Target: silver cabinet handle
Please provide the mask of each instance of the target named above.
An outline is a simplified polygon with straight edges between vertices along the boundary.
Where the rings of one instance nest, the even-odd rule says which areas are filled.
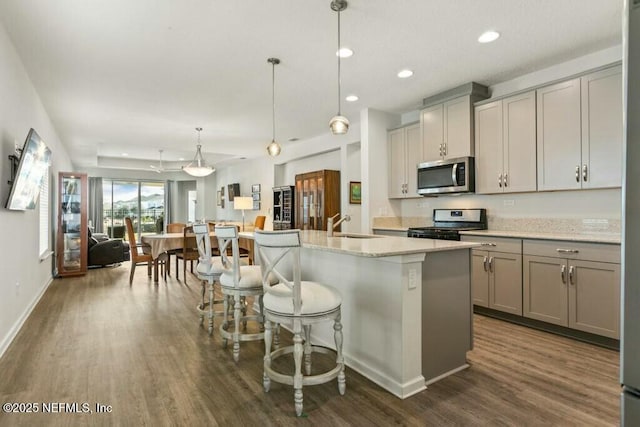
[[[508,177],[507,173],[504,173],[504,187],[506,188],[508,185]]]
[[[494,257],[489,257],[489,272],[493,272],[493,261]]]
[[[579,250],[575,249],[568,249],[558,248],[555,250],[559,253],[570,253],[574,254],[579,253]]]
[[[499,187],[502,187],[502,174],[499,174],[498,177],[498,183]]]
[[[447,143],[444,143],[443,146],[443,152],[446,157],[447,154]]]
[[[439,155],[442,156],[443,156],[443,146],[442,142],[439,146]]]
[[[575,268],[574,266],[570,266],[569,269],[569,283],[573,285],[574,283],[574,274]]]
[[[497,246],[497,244],[489,242],[481,242],[481,246],[489,246],[493,247]]]
[[[561,279],[563,284],[566,284],[566,265],[562,265],[561,268]]]
[[[576,182],[580,182],[580,167],[578,164],[575,169],[575,176]]]
[[[488,267],[487,263],[488,261],[488,257],[486,256],[485,255],[483,259],[483,263],[484,271],[486,272],[488,271]]]
[[[582,169],[582,173],[583,181],[587,182],[588,172],[588,168],[587,164],[584,164]]]

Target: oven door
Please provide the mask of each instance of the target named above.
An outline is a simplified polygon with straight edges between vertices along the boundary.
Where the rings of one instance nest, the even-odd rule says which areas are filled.
[[[418,194],[425,195],[474,192],[474,162],[472,157],[459,158],[422,163],[418,165],[417,172],[417,178]]]

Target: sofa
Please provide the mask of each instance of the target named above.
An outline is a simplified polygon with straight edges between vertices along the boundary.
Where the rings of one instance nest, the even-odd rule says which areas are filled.
[[[89,229],[88,250],[88,266],[104,266],[130,260],[130,249],[129,244],[121,239],[110,239],[107,235],[99,233],[92,233]]]

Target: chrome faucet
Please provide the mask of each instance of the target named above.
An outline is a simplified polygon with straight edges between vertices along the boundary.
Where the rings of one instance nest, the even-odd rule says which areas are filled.
[[[350,221],[350,215],[345,215],[345,216],[334,223],[335,219],[340,216],[340,213],[338,213],[333,216],[327,219],[327,236],[332,238],[334,229],[339,226],[342,222],[349,221]]]

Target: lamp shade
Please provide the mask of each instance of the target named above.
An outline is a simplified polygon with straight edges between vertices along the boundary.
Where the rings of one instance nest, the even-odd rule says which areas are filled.
[[[349,120],[345,117],[339,114],[330,119],[329,125],[331,130],[331,132],[335,135],[347,134],[349,127]]]
[[[253,198],[251,197],[240,197],[236,196],[233,201],[235,210],[248,210],[253,209]]]

